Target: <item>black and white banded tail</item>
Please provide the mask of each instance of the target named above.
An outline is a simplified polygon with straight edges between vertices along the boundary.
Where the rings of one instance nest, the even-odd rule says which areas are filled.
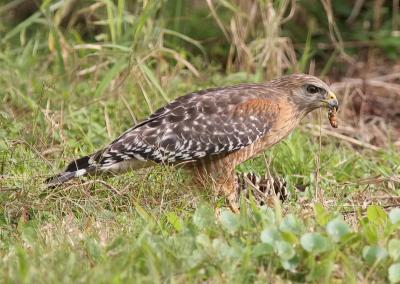
[[[95,169],[92,164],[91,166],[90,160],[90,156],[85,156],[83,157],[73,161],[66,167],[65,171],[60,173],[55,176],[46,179],[46,182],[49,187],[55,187],[60,185],[72,179],[83,176],[90,172],[91,172]]]

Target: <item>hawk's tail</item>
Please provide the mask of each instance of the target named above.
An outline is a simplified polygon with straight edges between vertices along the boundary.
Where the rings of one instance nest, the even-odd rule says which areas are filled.
[[[55,187],[61,185],[66,182],[74,178],[80,177],[85,175],[88,173],[93,171],[95,167],[92,166],[90,162],[90,156],[85,156],[83,157],[78,159],[70,163],[65,170],[65,171],[47,179],[45,180],[46,184],[50,187]]]

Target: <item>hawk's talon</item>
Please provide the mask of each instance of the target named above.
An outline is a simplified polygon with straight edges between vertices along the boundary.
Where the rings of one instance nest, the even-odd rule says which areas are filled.
[[[264,205],[270,201],[272,197],[277,196],[283,203],[288,197],[287,184],[284,178],[280,177],[272,176],[268,173],[261,177],[253,172],[249,172],[247,173],[238,173],[236,176],[237,191],[240,197],[241,193],[246,199],[250,199],[250,191],[256,202],[260,205]]]
[[[228,197],[227,199],[229,208],[233,211],[232,212],[237,214],[240,213],[240,208],[239,204],[237,200],[237,195],[235,194],[232,198]]]

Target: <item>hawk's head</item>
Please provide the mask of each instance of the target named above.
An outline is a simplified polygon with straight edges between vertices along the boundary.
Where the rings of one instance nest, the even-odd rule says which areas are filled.
[[[314,76],[306,74],[294,74],[292,75],[285,76],[270,82],[275,86],[285,91],[288,96],[288,99],[293,101],[300,109],[308,112],[321,107],[338,110],[338,101],[334,93],[330,89],[328,85],[318,78]]]

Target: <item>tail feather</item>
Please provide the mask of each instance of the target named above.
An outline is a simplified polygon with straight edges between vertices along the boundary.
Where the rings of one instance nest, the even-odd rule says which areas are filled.
[[[108,173],[111,174],[122,173],[129,170],[133,170],[149,166],[153,163],[147,161],[143,161],[131,158],[128,156],[121,158],[121,156],[116,155],[106,161],[104,160],[102,155],[105,150],[101,150],[91,155],[85,156],[73,161],[68,165],[64,171],[54,176],[49,178],[45,181],[48,187],[55,187],[59,186],[68,181],[74,178],[80,177],[85,175],[90,174],[98,173],[103,175]]]
[[[67,167],[65,171],[66,172],[71,172],[89,168],[91,166],[89,162],[90,160],[90,156],[85,156],[71,162]]]
[[[78,177],[83,176],[88,173],[93,166],[90,163],[90,156],[86,156],[81,158],[80,158],[72,162],[66,167],[65,171],[58,174],[54,176],[49,178],[45,181],[48,187],[55,187],[60,185],[74,178]]]

